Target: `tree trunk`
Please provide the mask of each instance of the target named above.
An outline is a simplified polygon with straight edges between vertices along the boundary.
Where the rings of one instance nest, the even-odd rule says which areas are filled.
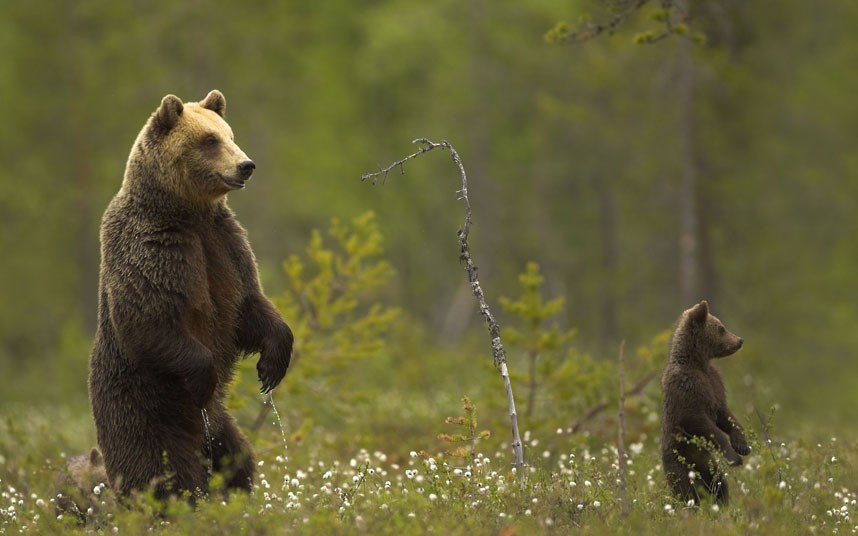
[[[678,104],[680,164],[679,207],[679,276],[680,298],[683,306],[688,306],[699,299],[699,228],[700,224],[698,207],[696,147],[696,124],[694,112],[694,91],[695,77],[692,53],[692,43],[689,37],[682,37],[679,42],[678,57]]]
[[[603,177],[594,179],[594,187],[596,188],[599,206],[601,255],[600,263],[601,273],[601,305],[602,327],[601,334],[603,351],[607,351],[617,338],[618,328],[616,291],[615,287],[617,279],[618,249],[616,200],[610,179]]]

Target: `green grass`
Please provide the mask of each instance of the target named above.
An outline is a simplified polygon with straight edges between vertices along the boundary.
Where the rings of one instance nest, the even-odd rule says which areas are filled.
[[[289,438],[287,446],[275,425],[254,436],[258,458],[258,474],[253,493],[226,497],[216,492],[193,508],[177,501],[160,514],[150,499],[141,496],[130,506],[117,506],[107,489],[94,499],[100,510],[85,526],[54,513],[55,477],[68,456],[87,450],[92,426],[86,408],[15,406],[4,408],[0,421],[0,532],[8,534],[277,534],[510,534],[557,533],[614,534],[618,533],[765,534],[850,533],[858,528],[851,516],[856,507],[856,442],[833,438],[820,442],[793,439],[768,443],[753,435],[753,451],[742,467],[729,469],[732,502],[721,509],[708,502],[694,508],[677,502],[668,495],[659,459],[657,423],[652,423],[628,440],[628,514],[623,516],[614,436],[608,426],[584,436],[569,436],[561,432],[525,433],[528,468],[513,470],[505,430],[496,430],[492,438],[479,442],[475,458],[453,458],[440,452],[444,444],[432,437],[444,425],[439,413],[436,428],[427,423],[426,436],[376,437],[372,443],[387,445],[384,449],[363,446],[357,419],[337,431],[316,426],[299,441]],[[404,397],[386,413],[391,422],[414,418]],[[426,459],[417,453],[429,445],[439,448]]]

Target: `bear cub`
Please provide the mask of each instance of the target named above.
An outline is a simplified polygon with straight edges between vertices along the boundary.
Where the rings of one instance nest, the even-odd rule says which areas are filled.
[[[105,468],[102,455],[97,448],[92,448],[89,454],[82,454],[71,457],[63,471],[58,474],[56,484],[59,491],[55,498],[55,514],[60,515],[68,514],[75,516],[81,522],[85,522],[90,514],[98,513],[100,502],[98,496],[103,488],[109,481]]]
[[[227,488],[251,490],[255,467],[251,447],[223,404],[239,358],[258,353],[257,371],[263,394],[279,385],[290,362],[294,335],[260,287],[255,259],[243,229],[226,203],[227,193],[244,189],[256,166],[235,143],[232,130],[224,118],[227,100],[215,89],[201,101],[185,103],[172,94],[164,97],[135,140],[128,159],[122,185],[104,213],[102,224],[98,324],[90,362],[89,391],[99,446],[110,485],[122,495],[154,485],[155,497],[207,493],[210,469],[222,474]]]
[[[727,483],[713,450],[720,452],[730,465],[742,465],[742,456],[751,453],[742,428],[727,405],[724,383],[719,373],[709,361],[734,354],[743,346],[743,339],[728,331],[718,318],[710,314],[708,304],[705,300],[681,314],[672,339],[668,363],[662,376],[663,412],[661,445],[663,465],[669,485],[674,495],[685,502],[692,501],[699,505],[699,490],[704,489],[713,496],[718,503],[726,504],[729,498]]]

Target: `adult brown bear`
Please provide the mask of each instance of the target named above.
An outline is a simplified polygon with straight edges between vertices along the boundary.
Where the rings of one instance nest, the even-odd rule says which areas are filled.
[[[224,119],[225,97],[214,89],[200,103],[184,103],[174,95],[166,95],[136,138],[128,160],[122,186],[107,208],[102,221],[98,327],[90,364],[89,390],[99,443],[110,484],[121,493],[154,485],[156,497],[184,493],[205,493],[208,481],[207,460],[210,454],[214,470],[223,472],[228,487],[250,489],[254,472],[252,449],[222,403],[239,357],[260,352],[257,368],[263,392],[271,391],[283,379],[290,361],[294,335],[261,290],[254,258],[244,231],[225,202],[227,193],[243,188],[256,166],[233,141],[233,133]],[[209,445],[202,409],[208,416],[211,438]]]

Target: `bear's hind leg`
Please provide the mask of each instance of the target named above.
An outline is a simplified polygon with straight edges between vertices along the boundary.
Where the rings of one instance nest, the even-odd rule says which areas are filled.
[[[729,496],[728,485],[723,473],[717,472],[712,479],[709,485],[709,490],[712,494],[716,502],[721,505],[727,505],[729,501]]]
[[[667,471],[667,479],[673,495],[687,505],[691,501],[696,505],[700,504],[700,499],[697,487],[694,482],[688,475],[689,469],[675,467]]]
[[[686,474],[677,479],[675,486],[673,487],[675,496],[679,497],[687,506],[690,502],[695,505],[700,505],[700,496],[698,491],[698,487]]]
[[[704,489],[712,496],[716,503],[722,505],[726,505],[729,499],[728,486],[723,473],[716,467],[699,472],[699,486]]]
[[[212,458],[214,471],[223,474],[227,489],[239,489],[251,491],[255,469],[252,451],[249,443],[240,431],[234,420],[225,413],[220,432],[212,438]]]
[[[199,496],[204,495],[208,492],[208,475],[206,466],[202,463],[201,453],[195,449],[183,448],[172,448],[166,455],[166,474],[162,477],[157,478],[155,484],[155,495],[157,499],[162,500],[172,495],[182,495],[187,493],[192,501]]]

